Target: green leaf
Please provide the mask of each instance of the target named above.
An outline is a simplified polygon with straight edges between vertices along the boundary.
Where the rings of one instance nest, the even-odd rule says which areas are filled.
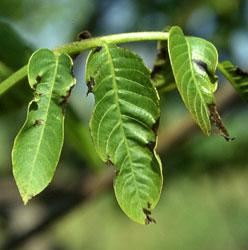
[[[179,92],[186,106],[191,113],[196,122],[205,134],[210,135],[211,131],[211,126],[209,106],[214,104],[214,93],[217,87],[217,77],[215,76],[215,72],[218,61],[218,56],[216,48],[209,42],[200,38],[190,37],[186,39],[182,31],[179,27],[175,26],[170,29],[168,42],[169,54],[174,75]]]
[[[155,151],[157,137],[156,130],[160,114],[159,103],[159,97],[150,79],[150,72],[145,66],[142,60],[135,54],[126,49],[115,47],[117,46],[105,44],[100,48],[96,48],[90,55],[87,62],[86,78],[90,91],[93,87],[93,91],[95,98],[95,106],[90,124],[93,141],[100,157],[103,161],[116,167],[116,176],[114,182],[114,188],[116,197],[119,204],[122,209],[130,218],[139,223],[144,224],[154,221],[150,215],[151,211],[156,205],[160,196],[162,185],[162,174],[161,163],[159,158]]]
[[[169,91],[175,88],[175,81],[169,58],[167,40],[162,40],[164,41],[158,41],[157,48],[157,54],[153,68],[151,74],[151,78],[153,81],[155,86],[158,90],[160,92],[164,92]]]
[[[40,49],[31,56],[28,66],[28,77],[30,86],[34,91],[34,98],[29,104],[27,117],[23,126],[15,139],[12,153],[13,171],[18,188],[25,204],[33,196],[41,192],[51,181],[58,163],[62,147],[64,136],[64,121],[63,104],[68,97],[71,89],[75,83],[74,79],[71,74],[72,62],[71,58],[67,54],[57,55],[46,49]]]
[[[0,60],[13,70],[16,70],[28,62],[28,60],[31,55],[33,51],[33,49],[31,45],[27,43],[17,31],[10,24],[0,20]]]
[[[233,86],[240,95],[245,101],[248,101],[248,72],[246,72],[238,67],[234,65],[229,61],[224,61],[218,64],[218,68],[224,76]]]

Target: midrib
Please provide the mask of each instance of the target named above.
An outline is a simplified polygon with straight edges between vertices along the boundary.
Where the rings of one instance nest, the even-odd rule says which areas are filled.
[[[121,111],[119,103],[118,88],[116,80],[116,77],[115,70],[111,54],[109,50],[108,45],[104,45],[105,48],[107,52],[110,63],[111,71],[111,73],[113,77],[113,87],[115,94],[115,103],[117,107],[119,114],[119,118],[120,122],[121,130],[122,131],[127,152],[130,165],[131,172],[134,180],[135,180],[135,188],[137,191],[140,207],[141,205],[141,198],[139,190],[137,186],[137,183],[132,165],[132,160],[129,149],[128,144],[123,126],[122,124]],[[121,170],[120,171],[121,173]]]
[[[37,159],[39,152],[39,148],[40,150],[42,140],[46,126],[48,114],[48,110],[49,110],[52,97],[53,89],[55,84],[56,74],[57,76],[58,64],[59,59],[60,58],[56,57],[56,61],[55,65],[53,78],[50,90],[49,100],[46,111],[46,115],[44,121],[45,121],[43,125],[42,129],[38,143],[38,144],[34,159],[32,162],[31,167],[32,165],[28,179],[28,185],[26,191],[27,193],[28,191],[30,186],[33,173],[35,167],[35,163]]]

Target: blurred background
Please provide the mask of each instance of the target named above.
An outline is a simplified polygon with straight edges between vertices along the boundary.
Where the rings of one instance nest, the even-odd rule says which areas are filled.
[[[14,182],[11,167],[11,149],[14,138],[24,121],[27,104],[33,97],[26,80],[21,83],[0,98],[0,249],[47,250],[90,250],[137,249],[148,250],[153,249],[188,250],[244,250],[248,249],[248,158],[247,154],[248,142],[248,105],[238,97],[224,79],[220,76],[220,86],[217,92],[217,104],[227,128],[236,141],[228,142],[218,135],[206,137],[194,125],[176,91],[161,94],[161,104],[162,114],[159,135],[158,150],[163,162],[165,183],[160,203],[153,212],[158,224],[146,226],[137,225],[126,217],[117,205],[112,188],[112,169],[102,164],[97,157],[92,145],[88,129],[88,123],[94,99],[92,95],[86,96],[86,89],[84,79],[84,65],[87,52],[75,58],[74,72],[77,78],[77,84],[72,93],[68,107],[66,121],[65,142],[59,165],[53,181],[49,187],[26,206],[23,205]],[[169,25],[181,25],[186,35],[202,36],[214,43],[218,49],[220,60],[229,59],[244,69],[248,69],[248,0],[190,0],[186,1],[172,0],[137,1],[125,0],[0,0],[0,80],[4,79],[27,62],[29,56],[37,48],[44,47],[52,49],[77,39],[77,33],[88,29],[94,36],[135,31],[158,31]],[[120,45],[133,49],[142,56],[148,66],[152,67],[156,53],[156,42],[145,42]]]

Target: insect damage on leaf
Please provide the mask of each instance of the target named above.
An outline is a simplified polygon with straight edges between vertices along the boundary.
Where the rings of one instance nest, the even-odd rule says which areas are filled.
[[[209,78],[211,82],[211,83],[215,84],[218,79],[218,77],[214,74],[216,73],[211,72],[208,67],[207,63],[206,63],[201,60],[199,60],[193,59],[193,62],[197,64],[195,65],[198,65],[199,68],[206,72],[209,77]]]
[[[156,221],[155,219],[151,217],[151,209],[150,211],[151,207],[151,205],[148,201],[147,206],[147,208],[143,208],[143,213],[144,213],[146,217],[145,220],[145,224],[147,225],[151,223],[155,223],[156,225]]]
[[[88,89],[86,94],[87,96],[91,93],[93,92],[94,84],[95,86],[94,79],[93,77],[89,77],[91,78],[87,81],[86,85],[87,84]]]
[[[144,64],[141,58],[134,53],[126,49],[117,47],[116,45],[104,44],[102,47],[92,50],[87,60],[86,75],[86,80],[89,90],[93,92],[95,99],[95,105],[90,123],[91,135],[97,151],[101,159],[106,163],[110,163],[115,167],[116,173],[114,181],[114,189],[117,200],[121,208],[130,218],[139,223],[143,224],[154,222],[149,213],[142,211],[147,205],[147,200],[151,201],[150,212],[156,205],[160,196],[162,185],[162,172],[160,159],[156,153],[155,149],[157,137],[156,132],[158,126],[160,114],[159,103],[159,96],[150,79],[150,72]]]
[[[218,129],[220,134],[228,141],[231,141],[235,139],[236,138],[230,137],[230,136],[223,122],[222,121],[220,116],[218,112],[215,104],[210,104],[209,106],[208,104],[210,115],[210,120],[215,124]]]
[[[25,204],[34,196],[42,191],[51,181],[58,163],[64,139],[64,104],[66,103],[72,88],[75,84],[75,79],[71,73],[72,63],[72,59],[66,54],[57,54],[47,49],[38,49],[31,57],[28,64],[28,78],[30,87],[34,90],[34,98],[29,104],[26,120],[24,124],[15,139],[12,153],[13,173],[20,193]]]

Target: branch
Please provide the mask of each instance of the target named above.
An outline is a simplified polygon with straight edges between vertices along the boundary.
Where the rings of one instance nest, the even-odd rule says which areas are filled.
[[[168,40],[168,32],[133,32],[131,33],[124,33],[104,36],[93,38],[86,39],[81,41],[73,42],[58,48],[53,51],[56,53],[66,53],[70,55],[74,55],[82,52],[86,50],[94,48],[104,43],[109,43],[118,44],[122,43],[142,41],[163,40]],[[25,65],[0,84],[0,96],[3,94],[20,81],[26,77],[27,73],[27,65]]]

